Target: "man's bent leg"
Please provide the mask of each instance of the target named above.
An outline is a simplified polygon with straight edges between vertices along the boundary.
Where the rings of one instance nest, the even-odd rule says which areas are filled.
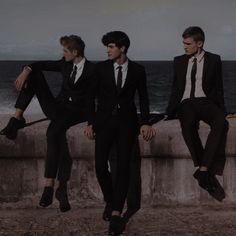
[[[181,124],[182,134],[186,144],[189,150],[195,166],[200,166],[204,150],[199,135],[198,131],[199,129],[199,119],[197,113],[197,111],[192,102],[188,101],[185,101],[181,106],[178,113],[180,124]]]

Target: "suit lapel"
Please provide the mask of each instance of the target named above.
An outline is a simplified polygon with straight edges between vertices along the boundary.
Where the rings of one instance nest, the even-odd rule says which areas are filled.
[[[185,56],[182,63],[181,64],[182,66],[181,73],[183,73],[182,76],[184,78],[185,84],[186,82],[186,78],[188,66],[189,58],[186,56]]]
[[[179,70],[176,71],[180,71],[175,73],[177,73],[177,77],[181,80],[180,84],[182,89],[181,92],[182,93],[184,93],[185,88],[186,84],[186,77],[188,65],[189,58],[185,55],[179,64],[177,64],[177,69],[179,66]]]
[[[78,86],[86,77],[88,74],[88,62],[86,59],[83,70],[81,75],[74,85],[74,86]]]
[[[71,87],[72,86],[70,82],[70,75],[72,71],[73,67],[73,63],[69,62],[67,62],[66,61],[67,65],[65,69],[65,73],[64,82],[70,86]]]
[[[111,60],[109,60],[107,64],[106,74],[107,82],[112,88],[113,89],[116,91],[117,91],[116,81],[115,79],[115,75],[113,61]]]
[[[207,51],[206,53],[205,51],[204,60],[203,70],[202,83],[204,87],[204,84],[206,80],[209,63],[209,59]]]

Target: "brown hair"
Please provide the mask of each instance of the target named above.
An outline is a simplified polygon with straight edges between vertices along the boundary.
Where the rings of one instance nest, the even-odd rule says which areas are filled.
[[[186,29],[185,30],[182,35],[182,36],[184,39],[190,37],[194,39],[192,40],[196,41],[194,42],[201,41],[204,43],[205,39],[205,35],[203,30],[198,26],[193,26],[189,27]]]
[[[69,49],[70,51],[77,50],[77,56],[81,56],[84,57],[84,53],[85,45],[84,41],[79,36],[75,35],[72,35],[68,36],[62,36],[60,39],[60,44],[65,47]]]

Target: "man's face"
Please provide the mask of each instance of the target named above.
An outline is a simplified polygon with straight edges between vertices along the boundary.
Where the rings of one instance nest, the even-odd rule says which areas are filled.
[[[65,59],[65,61],[70,62],[68,61],[73,61],[76,57],[77,55],[77,51],[76,50],[70,51],[68,48],[64,46],[63,49],[63,55]]]
[[[118,48],[120,47],[118,47],[113,43],[111,43],[107,45],[107,49],[108,59],[112,60],[116,60],[120,58],[124,51],[124,47]]]
[[[187,37],[189,38],[184,38],[183,40],[183,44],[186,56],[187,55],[192,55],[197,53],[200,52],[203,45],[203,42],[201,41],[193,41],[195,40],[191,37]]]

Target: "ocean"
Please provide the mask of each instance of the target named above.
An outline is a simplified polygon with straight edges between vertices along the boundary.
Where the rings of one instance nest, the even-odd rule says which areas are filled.
[[[139,61],[138,63],[142,64],[145,67],[147,75],[147,84],[149,96],[150,104],[150,111],[153,113],[162,113],[165,111],[168,101],[170,93],[173,78],[172,61]],[[16,77],[21,71],[23,66],[32,62],[28,61],[0,61],[0,114],[12,114],[14,111],[14,106],[16,98],[19,93],[15,90],[14,83]],[[223,73],[226,109],[230,113],[236,112],[236,61],[223,61]],[[53,72],[46,72],[45,75],[50,86],[55,96],[59,91],[61,84],[62,80],[60,74]],[[36,98],[32,102],[27,110],[28,113],[33,113],[38,114],[42,112]]]

